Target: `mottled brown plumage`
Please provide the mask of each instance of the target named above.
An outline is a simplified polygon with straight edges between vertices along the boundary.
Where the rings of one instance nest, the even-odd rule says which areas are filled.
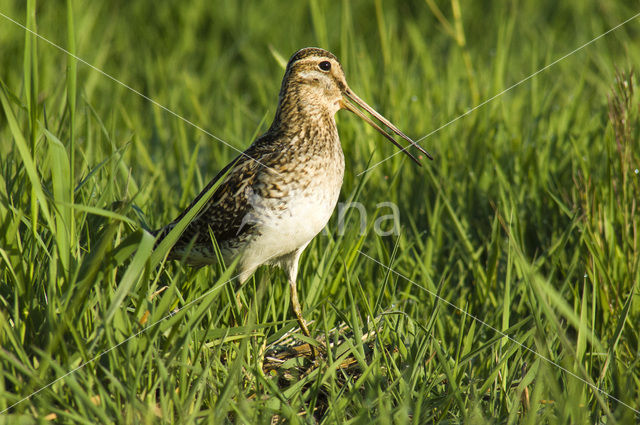
[[[187,227],[170,252],[170,258],[179,259],[196,266],[215,263],[216,257],[211,237],[213,233],[225,261],[229,262],[238,257],[238,277],[243,282],[262,264],[279,265],[287,272],[291,290],[292,305],[303,333],[309,335],[297,298],[296,279],[299,256],[312,239],[325,226],[337,202],[344,174],[344,158],[334,118],[335,113],[342,108],[349,109],[371,124],[397,145],[391,137],[349,102],[354,101],[412,144],[411,140],[362,101],[348,88],[341,65],[333,54],[318,48],[307,48],[296,52],[288,62],[280,91],[278,107],[272,124],[268,131],[254,141],[250,147],[222,170],[178,218],[158,232],[160,241],[222,176],[227,174],[210,199]]]

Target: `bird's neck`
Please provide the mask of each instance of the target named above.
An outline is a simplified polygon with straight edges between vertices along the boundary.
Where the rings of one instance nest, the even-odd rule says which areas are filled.
[[[297,87],[286,87],[280,92],[278,107],[272,124],[270,130],[291,135],[313,132],[323,129],[332,136],[337,135],[337,131],[334,117],[337,109],[331,109],[324,99],[318,98],[311,93],[301,93]]]

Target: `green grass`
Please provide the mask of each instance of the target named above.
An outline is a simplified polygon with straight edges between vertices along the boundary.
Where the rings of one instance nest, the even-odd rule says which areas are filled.
[[[638,18],[429,137],[422,143],[436,158],[419,169],[399,155],[363,175],[359,173],[396,150],[354,116],[342,111],[337,118],[347,163],[342,199],[363,202],[369,215],[367,233],[359,236],[359,218],[353,212],[342,236],[335,217],[303,254],[298,280],[304,312],[315,334],[335,343],[316,367],[297,356],[268,371],[264,351],[295,327],[284,273],[262,268],[243,288],[227,283],[233,272],[216,267],[194,270],[164,260],[143,228],[157,228],[171,220],[237,152],[0,16],[0,412],[0,424],[37,423],[268,423],[275,417],[288,423],[638,423],[640,406],[640,124],[637,79],[623,85],[631,69],[640,67]],[[4,1],[0,5],[3,13],[241,150],[271,123],[285,60],[300,47],[318,45],[339,55],[352,89],[412,137],[421,137],[639,12],[638,2],[480,2],[462,1],[363,2],[310,0],[276,7],[273,2],[79,2]],[[390,201],[400,206],[401,235],[377,236],[373,229],[376,205]]]

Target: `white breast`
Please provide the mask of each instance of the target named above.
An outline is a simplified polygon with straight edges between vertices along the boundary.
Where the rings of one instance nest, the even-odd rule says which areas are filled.
[[[249,200],[254,209],[244,218],[245,223],[254,225],[258,231],[237,254],[241,255],[240,265],[241,274],[249,276],[260,264],[271,263],[278,258],[304,248],[327,224],[335,208],[339,195],[342,179],[330,185],[310,185],[304,191],[292,190],[286,197],[278,199],[263,198],[255,194],[250,195]]]

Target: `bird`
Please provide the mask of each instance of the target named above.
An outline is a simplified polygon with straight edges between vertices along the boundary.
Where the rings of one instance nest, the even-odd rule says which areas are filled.
[[[300,256],[311,241],[327,224],[338,201],[345,169],[345,160],[334,116],[341,109],[349,110],[372,126],[420,166],[420,161],[356,106],[361,107],[397,135],[431,159],[431,155],[358,97],[348,86],[342,66],[335,55],[321,48],[308,47],[295,52],[288,61],[279,93],[278,104],[272,124],[265,133],[256,138],[250,146],[222,169],[179,216],[167,225],[155,231],[157,246],[187,213],[217,184],[217,188],[188,224],[168,253],[168,259],[175,259],[196,267],[217,263],[216,244],[226,265],[235,261],[238,281],[243,283],[262,265],[278,266],[285,270],[290,288],[291,305],[301,331],[308,337],[312,336],[302,314],[297,289],[297,275]]]

